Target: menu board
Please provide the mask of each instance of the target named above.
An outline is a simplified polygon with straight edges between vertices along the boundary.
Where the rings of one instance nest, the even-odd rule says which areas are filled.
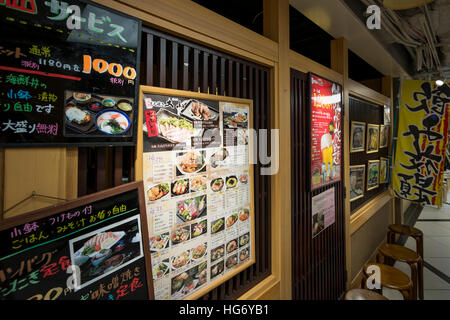
[[[309,76],[310,100],[310,127],[311,131],[310,142],[311,159],[310,166],[311,190],[313,190],[328,184],[341,180],[342,142],[342,123],[341,119],[342,99],[342,87],[338,84],[325,79],[310,73]]]
[[[142,146],[142,163],[153,272],[155,299],[167,300],[194,299],[223,282],[232,275],[254,263],[253,192],[253,168],[249,162],[249,152],[252,147],[251,123],[252,117],[252,101],[222,97],[176,90],[142,87],[141,93],[142,113],[142,143],[138,143],[138,150]]]
[[[147,227],[143,194],[142,181],[125,185],[17,217],[0,222],[0,300],[145,300],[153,298],[150,262]]]
[[[27,1],[0,1],[0,27],[2,31],[2,39],[0,43],[0,147],[20,147],[84,145],[135,145],[137,105],[140,35],[141,21],[87,1],[73,0],[58,1],[54,0],[45,1],[29,0]]]

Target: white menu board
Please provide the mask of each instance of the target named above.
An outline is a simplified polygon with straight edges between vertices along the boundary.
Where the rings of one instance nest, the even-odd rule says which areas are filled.
[[[144,185],[154,283],[155,299],[194,299],[222,283],[254,262],[253,183],[253,169],[249,159],[252,137],[250,130],[252,101],[174,90],[149,87],[141,87],[141,114],[138,147],[138,160],[141,164]]]

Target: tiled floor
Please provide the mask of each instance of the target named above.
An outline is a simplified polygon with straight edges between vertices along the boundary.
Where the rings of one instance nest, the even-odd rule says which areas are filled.
[[[418,228],[424,233],[424,260],[426,265],[424,268],[424,296],[425,300],[450,300],[450,205],[444,204],[441,209],[437,209],[424,207],[415,225]],[[393,300],[402,300],[400,292],[384,288],[383,295]],[[396,262],[394,266],[399,269],[410,275],[409,266],[404,263]],[[416,245],[414,239],[409,238],[405,244],[406,247],[416,250]],[[448,198],[450,200],[450,192]]]

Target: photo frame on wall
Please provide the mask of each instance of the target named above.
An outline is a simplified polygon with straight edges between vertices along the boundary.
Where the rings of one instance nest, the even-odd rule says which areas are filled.
[[[367,136],[366,149],[366,153],[374,153],[378,152],[379,148],[379,140],[380,126],[377,124],[367,124]]]
[[[385,148],[388,146],[389,140],[389,126],[387,125],[380,125],[380,131],[379,138],[380,136],[379,143],[379,148]]]
[[[354,121],[352,121],[351,126],[351,136],[350,153],[358,152],[366,150],[365,149],[365,141],[366,123],[362,122]]]
[[[380,182],[378,183],[383,184],[384,184],[388,182],[389,172],[389,159],[387,158],[381,157],[380,160]]]
[[[365,165],[353,165],[355,166],[350,166],[350,202],[351,202],[358,199],[363,197],[364,195],[365,183]]]
[[[370,160],[368,161],[367,178],[367,191],[377,188],[379,185],[379,172],[380,160]]]

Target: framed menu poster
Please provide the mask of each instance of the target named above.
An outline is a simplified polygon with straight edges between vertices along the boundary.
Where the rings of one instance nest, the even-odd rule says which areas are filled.
[[[140,97],[141,102],[136,169],[138,180],[141,176],[144,183],[154,280],[155,298],[165,300],[196,299],[246,268],[255,262],[254,236],[253,169],[250,158],[253,142],[251,131],[253,105],[251,100],[233,98],[176,90],[142,86]]]
[[[341,180],[342,142],[342,88],[340,84],[328,80],[311,73],[309,73],[310,113],[310,130],[311,134],[309,139],[311,155],[310,163],[310,189],[313,190],[337,181]]]
[[[136,137],[137,96],[139,85],[139,73],[141,26],[141,21],[133,17],[89,1],[81,0],[49,1],[29,0],[25,1],[0,1],[0,26],[2,33],[0,72],[0,147],[45,147],[68,146],[117,145],[135,145]]]
[[[152,275],[142,181],[127,184],[20,216],[4,220],[0,224],[0,238],[2,245],[0,249],[0,300],[144,300],[153,299],[153,290]]]

